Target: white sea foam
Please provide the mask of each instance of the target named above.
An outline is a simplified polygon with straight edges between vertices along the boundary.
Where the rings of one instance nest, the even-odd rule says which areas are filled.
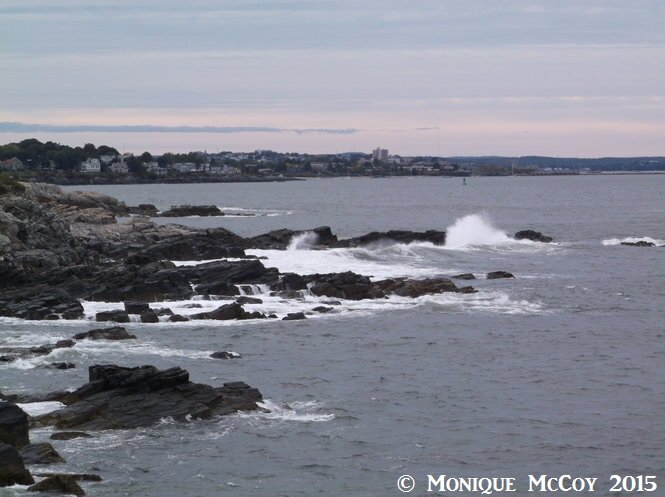
[[[446,234],[446,247],[453,249],[462,249],[471,247],[507,244],[515,240],[511,240],[506,233],[494,227],[486,215],[480,214],[471,214],[455,220],[455,223],[448,228]]]
[[[30,416],[37,416],[49,413],[60,409],[65,407],[65,404],[57,401],[44,401],[46,402],[23,403],[16,404]]]
[[[652,243],[657,246],[661,246],[665,245],[665,240],[652,238],[652,237],[645,236],[643,237],[634,237],[616,238],[606,239],[602,241],[602,244],[606,246],[612,246],[619,245],[622,243],[634,243],[643,242]]]
[[[271,421],[284,422],[317,423],[330,421],[334,419],[335,415],[331,413],[326,413],[321,403],[314,401],[298,401],[290,403],[278,403],[268,399],[264,399],[264,401],[257,403],[263,411],[242,412],[236,415],[241,418],[258,419]]]
[[[292,251],[307,250],[312,248],[317,243],[318,239],[318,235],[313,232],[308,231],[297,235],[293,236],[287,248],[287,251]]]

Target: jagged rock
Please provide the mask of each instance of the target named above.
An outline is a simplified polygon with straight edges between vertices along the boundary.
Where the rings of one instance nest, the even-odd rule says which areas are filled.
[[[86,494],[72,475],[58,474],[56,475],[50,476],[39,482],[29,487],[28,486],[28,491],[67,494],[79,496],[83,496]]]
[[[238,304],[262,304],[264,301],[258,298],[245,296],[240,296],[235,299]]]
[[[167,320],[170,322],[185,322],[190,321],[190,319],[184,316],[178,314],[174,314]]]
[[[279,281],[271,286],[271,290],[278,291],[296,291],[303,290],[307,289],[307,283],[303,277],[297,274],[291,273],[284,273],[280,275]]]
[[[94,329],[87,332],[78,333],[74,337],[75,340],[89,339],[96,340],[114,340],[137,339],[135,335],[128,333],[124,327],[112,327],[106,328]]]
[[[178,367],[159,371],[153,366],[129,368],[112,365],[90,366],[89,382],[73,392],[76,401],[62,409],[33,418],[36,425],[53,425],[60,429],[77,428],[87,430],[110,429],[125,429],[149,426],[168,416],[180,422],[190,417],[204,419],[221,414],[228,414],[242,410],[257,410],[256,402],[263,399],[258,391],[241,382],[226,383],[218,388],[190,382],[188,372]]]
[[[284,320],[288,321],[295,320],[302,320],[307,319],[304,313],[302,312],[298,312],[296,313],[289,313],[284,317],[281,319]]]
[[[28,431],[29,425],[29,419],[27,414],[20,408],[12,402],[0,401],[0,442],[8,444],[18,448],[21,448],[29,443],[29,435]]]
[[[87,295],[88,300],[103,301],[138,301],[153,302],[167,300],[182,300],[191,298],[194,294],[189,281],[185,274],[171,262],[164,261],[136,264],[116,264],[98,273],[95,280],[98,282],[94,290]]]
[[[203,217],[208,216],[223,216],[224,214],[217,206],[211,205],[202,205],[198,206],[194,205],[180,205],[176,206],[172,206],[169,210],[161,212],[160,217],[178,217],[201,216]]]
[[[132,315],[139,315],[146,311],[150,311],[150,307],[148,303],[140,302],[124,302],[125,313]]]
[[[75,344],[74,340],[68,339],[64,339],[56,342],[55,347],[56,348],[70,348],[74,346]]]
[[[156,313],[152,310],[149,310],[142,312],[140,316],[140,319],[142,323],[157,323],[159,322],[159,318]]]
[[[19,452],[25,464],[34,465],[43,465],[67,462],[58,453],[50,443],[31,443],[21,448]]]
[[[55,440],[70,440],[78,438],[92,438],[92,436],[87,433],[83,432],[71,431],[65,432],[56,432],[51,435],[50,439]]]
[[[271,284],[279,280],[279,274],[276,268],[266,268],[259,260],[244,260],[240,261],[218,261],[201,264],[191,267],[185,267],[179,268],[196,287],[196,291],[201,294],[224,295],[235,295],[239,293],[237,285],[246,284]]]
[[[495,272],[491,272],[487,273],[487,279],[496,279],[511,278],[515,278],[513,274],[509,272],[505,271],[493,271]]]
[[[11,486],[16,484],[23,485],[28,485],[34,483],[34,480],[26,468],[17,448],[12,445],[0,442],[0,487]]]
[[[106,322],[129,323],[130,321],[129,316],[127,312],[123,310],[114,310],[110,311],[100,312],[96,314],[96,321],[101,322]]]
[[[523,230],[515,233],[513,237],[517,240],[527,239],[528,240],[545,243],[549,243],[553,242],[553,238],[536,231],[532,230]]]
[[[379,291],[375,291],[369,277],[350,272],[341,273],[319,274],[309,275],[304,278],[311,283],[310,290],[314,295],[341,298],[352,300],[379,298],[384,296],[383,292]]]
[[[242,357],[239,353],[231,351],[218,351],[220,352],[215,352],[211,354],[210,355],[211,358],[218,359],[237,359]]]
[[[464,280],[472,280],[476,279],[475,275],[472,273],[461,273],[463,274],[456,275],[451,278],[457,279]]]
[[[62,290],[55,288],[49,290],[27,286],[24,292],[20,292],[0,294],[0,316],[11,317],[34,320],[43,320],[55,315],[62,315],[62,319],[80,319],[84,314],[83,308],[79,301],[75,299]],[[0,261],[0,277],[2,274],[2,261]]]

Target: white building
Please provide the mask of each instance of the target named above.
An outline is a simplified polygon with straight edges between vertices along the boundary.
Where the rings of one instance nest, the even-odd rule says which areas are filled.
[[[119,162],[118,162],[111,164],[110,168],[111,172],[119,174],[126,174],[129,172],[128,165],[123,161]]]
[[[389,155],[389,151],[386,149],[377,148],[372,151],[373,160],[378,161],[384,161],[388,160]]]
[[[191,162],[186,162],[188,163],[174,163],[170,168],[181,173],[187,173],[192,172],[196,170],[196,164]]]
[[[89,158],[85,161],[81,162],[80,167],[81,172],[88,173],[101,173],[101,163],[99,159],[95,158]]]

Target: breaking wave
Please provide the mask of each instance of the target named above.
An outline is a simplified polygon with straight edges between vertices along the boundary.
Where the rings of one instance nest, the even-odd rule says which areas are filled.
[[[499,245],[511,243],[515,243],[517,241],[512,239],[504,232],[494,227],[491,222],[485,215],[479,214],[471,214],[458,219],[447,230],[445,247],[452,249],[463,249],[471,247]]]
[[[305,250],[309,250],[316,244],[318,240],[318,234],[309,231],[293,236],[287,248],[287,251]]]
[[[619,245],[623,243],[637,243],[639,242],[652,243],[657,246],[665,246],[665,240],[652,238],[647,236],[644,237],[634,237],[618,238],[614,238],[602,240],[602,244],[606,246],[612,246]]]

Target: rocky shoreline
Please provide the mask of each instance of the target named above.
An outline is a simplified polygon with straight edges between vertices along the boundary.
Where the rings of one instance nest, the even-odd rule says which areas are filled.
[[[329,314],[344,301],[384,299],[394,296],[409,299],[442,293],[461,294],[476,293],[475,287],[457,285],[452,279],[436,276],[418,279],[397,277],[378,280],[351,271],[319,274],[282,273],[246,251],[253,249],[285,250],[300,237],[307,237],[308,248],[319,250],[414,242],[445,245],[446,232],[433,230],[422,232],[394,230],[341,239],[328,227],[300,230],[279,229],[247,239],[222,228],[198,229],[176,224],[157,224],[149,218],[161,215],[153,205],[128,206],[109,196],[88,192],[64,192],[54,185],[26,184],[0,196],[0,317],[34,320],[79,320],[85,316],[81,301],[116,302],[123,308],[97,312],[94,320],[107,323],[213,320],[277,320],[279,316],[245,308],[262,302],[259,297],[247,295],[246,288],[259,285],[288,305],[307,295],[324,298],[308,311],[286,312],[281,321],[300,321],[312,314]],[[261,393],[242,382],[226,382],[221,388],[189,382],[189,372],[177,367],[161,371],[152,366],[126,367],[111,365],[94,365],[89,368],[89,382],[75,391],[26,396],[0,395],[0,486],[35,483],[24,463],[62,459],[50,444],[29,445],[28,425],[80,430],[123,429],[149,426],[163,419],[201,419],[259,408]],[[0,362],[8,363],[25,358],[48,355],[57,348],[73,347],[79,340],[133,340],[137,338],[118,325],[106,325],[48,345],[0,349]],[[94,481],[97,476],[56,474],[44,474],[44,479],[29,489],[84,495],[78,481]],[[192,300],[219,301],[220,305],[183,316],[166,307],[156,308],[155,302]],[[60,401],[64,408],[31,419],[13,403]],[[178,206],[165,215],[221,215],[215,206]],[[528,229],[516,234],[515,238],[548,243],[553,239]],[[68,431],[54,434],[53,440],[90,436],[85,432]],[[239,353],[222,351],[211,354],[213,359],[237,359]],[[487,274],[488,280],[514,277],[510,272],[494,271]],[[66,370],[77,366],[69,363],[51,363],[40,366]],[[476,279],[471,272],[453,277],[459,280]],[[192,265],[173,262],[213,260]],[[117,218],[129,216],[128,222],[118,223]]]
[[[241,285],[265,285],[286,298],[306,289],[316,295],[354,300],[383,298],[391,294],[415,297],[429,293],[454,292],[468,293],[475,291],[470,287],[458,287],[448,278],[421,280],[390,279],[372,282],[369,277],[348,272],[312,275],[283,274],[274,268],[267,267],[254,256],[246,254],[247,249],[286,249],[294,238],[309,233],[313,249],[356,247],[380,243],[429,242],[438,245],[445,244],[445,232],[432,230],[423,232],[401,231],[374,232],[348,239],[339,239],[327,226],[305,231],[282,229],[249,238],[243,238],[223,228],[197,229],[175,224],[166,225],[156,224],[146,217],[131,218],[127,223],[119,224],[115,218],[139,210],[152,210],[150,206],[130,207],[109,196],[88,192],[65,192],[52,185],[26,184],[25,192],[0,196],[0,316],[35,320],[79,319],[84,315],[80,300],[125,302],[129,301],[154,302],[189,299],[196,295],[208,300],[212,296],[239,296]],[[177,266],[171,261],[224,259],[233,258],[191,266]],[[532,240],[543,236],[536,232],[525,232]],[[237,318],[247,318],[242,312],[236,312]]]

